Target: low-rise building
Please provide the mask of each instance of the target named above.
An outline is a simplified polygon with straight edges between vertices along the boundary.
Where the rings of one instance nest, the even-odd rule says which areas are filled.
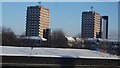
[[[66,35],[68,45],[71,47],[75,44],[76,40],[72,37],[67,37]]]

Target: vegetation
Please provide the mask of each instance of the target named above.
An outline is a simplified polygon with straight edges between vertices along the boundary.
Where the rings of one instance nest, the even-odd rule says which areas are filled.
[[[16,37],[13,31],[9,28],[7,28],[3,27],[2,30],[2,45],[16,45]]]
[[[19,37],[15,35],[15,33],[9,28],[3,27],[2,30],[2,46],[24,46],[22,47],[26,46],[24,47],[31,46],[29,47],[33,46],[32,47],[37,45],[35,45],[36,43],[30,40],[23,39],[23,37],[26,35],[23,34],[20,36]],[[68,47],[67,43],[67,39],[66,39],[63,31],[61,30],[54,30],[52,33],[51,39],[50,40],[52,41],[46,42],[42,43],[44,44],[38,45],[44,47],[43,45],[45,45],[46,48],[46,46],[47,45],[49,44],[49,46],[47,46],[48,47]]]
[[[68,47],[67,42],[67,40],[65,36],[63,31],[61,30],[55,30],[52,32],[51,41],[52,44],[50,45],[53,47]]]
[[[20,36],[19,37],[15,35],[15,34],[10,28],[6,28],[4,27],[3,26],[2,31],[0,34],[0,40],[2,39],[2,42],[1,41],[0,44],[1,42],[3,47],[4,46],[12,46],[27,47],[35,47],[36,45],[36,43],[32,41],[24,39],[22,38],[26,36],[23,34]],[[39,46],[44,47],[49,47],[62,48],[82,48],[81,46],[81,42],[79,41],[80,42],[75,41],[75,44],[71,47],[68,45],[68,41],[66,37],[65,36],[64,32],[61,30],[53,30],[50,38],[49,41],[45,42],[41,42],[43,43],[38,46],[41,47]],[[94,49],[94,50],[98,48],[98,50],[99,48],[101,52],[104,52],[113,54],[120,55],[119,52],[120,54],[120,49],[119,49],[120,47],[116,47],[115,45],[113,48],[111,44],[111,46],[99,44],[94,43],[90,42],[85,42],[85,48],[88,49]],[[78,37],[80,37],[79,33],[77,36]],[[1,36],[2,33],[2,37]]]
[[[33,46],[35,44],[32,42],[30,42],[26,40],[22,39],[22,36],[24,35],[22,35],[18,38],[13,31],[9,28],[3,27],[2,30],[2,46]]]

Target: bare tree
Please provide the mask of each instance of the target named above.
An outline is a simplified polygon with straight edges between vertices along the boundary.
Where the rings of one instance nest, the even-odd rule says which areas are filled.
[[[81,34],[79,32],[75,37],[81,38]]]
[[[13,31],[9,28],[7,28],[3,27],[2,30],[2,45],[15,45],[16,43],[15,44],[16,36]]]
[[[65,36],[63,31],[61,30],[53,30],[52,33],[52,38],[51,36],[52,43],[52,47],[68,47],[67,42],[67,40]]]
[[[34,46],[36,44],[34,42],[26,39],[24,39],[22,38],[26,35],[22,34],[21,34],[18,38],[15,34],[10,28],[2,27],[2,45],[5,46],[21,46],[19,47],[23,46],[21,47],[25,46],[24,47],[28,46],[26,47],[30,46]]]

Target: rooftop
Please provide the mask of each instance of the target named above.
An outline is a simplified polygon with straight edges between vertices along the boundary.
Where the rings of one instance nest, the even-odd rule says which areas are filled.
[[[103,53],[96,51],[84,49],[75,49],[61,48],[43,48],[39,47],[35,48],[27,47],[19,47],[5,46],[0,46],[0,50],[2,50],[2,52],[0,52],[0,55],[5,56],[27,56],[42,57],[55,57],[70,58],[88,58],[97,59],[95,58],[100,59],[118,59],[118,56],[105,53]]]

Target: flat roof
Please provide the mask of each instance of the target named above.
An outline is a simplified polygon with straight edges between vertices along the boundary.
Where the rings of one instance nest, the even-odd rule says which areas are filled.
[[[76,49],[62,48],[46,48],[36,47],[38,48],[34,47],[36,48],[26,47],[19,47],[5,46],[0,46],[0,51],[2,48],[2,52],[0,52],[0,55],[5,56],[26,56],[41,57],[55,57],[70,58],[85,58],[100,59],[119,59],[118,56],[105,53],[102,53],[97,51],[84,49]]]

